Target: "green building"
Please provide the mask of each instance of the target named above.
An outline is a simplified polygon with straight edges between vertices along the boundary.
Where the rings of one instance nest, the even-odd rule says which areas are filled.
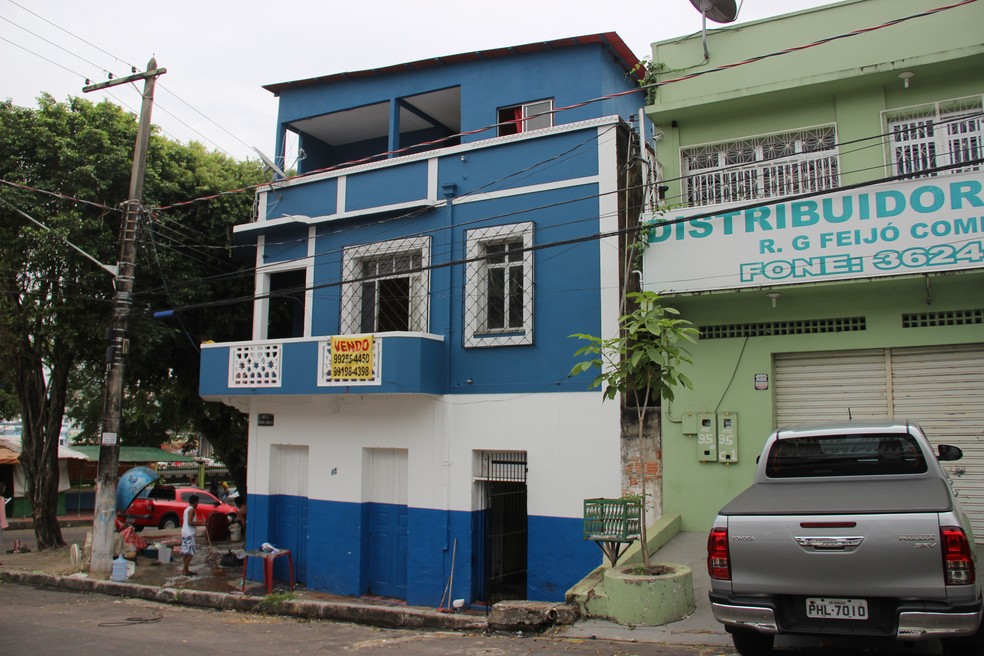
[[[966,456],[946,466],[980,537],[984,537],[984,193],[982,95],[984,91],[984,2],[962,3],[943,8],[934,0],[852,0],[755,22],[709,30],[705,47],[700,34],[653,44],[653,63],[660,83],[645,111],[657,126],[656,149],[665,192],[661,211],[655,213],[642,269],[645,288],[660,292],[703,332],[686,372],[695,385],[662,405],[662,510],[682,514],[684,530],[706,531],[718,509],[751,482],[758,454],[769,432],[782,425],[891,416],[919,421],[934,441],[960,445]]]

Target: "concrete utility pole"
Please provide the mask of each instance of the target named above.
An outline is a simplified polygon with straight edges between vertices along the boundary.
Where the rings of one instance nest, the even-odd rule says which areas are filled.
[[[156,58],[151,58],[145,72],[84,87],[83,93],[141,80],[145,82],[139,123],[132,165],[129,194],[120,233],[120,256],[115,283],[115,296],[113,316],[108,332],[106,388],[100,442],[100,454],[97,477],[90,574],[99,577],[107,577],[112,570],[116,509],[116,493],[119,465],[119,445],[125,357],[128,349],[127,329],[136,267],[137,239],[142,213],[142,196],[155,86],[157,77],[165,73],[167,69],[157,68]]]

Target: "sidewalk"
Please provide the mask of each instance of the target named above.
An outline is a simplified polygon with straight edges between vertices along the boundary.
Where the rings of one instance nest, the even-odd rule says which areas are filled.
[[[731,638],[712,617],[707,596],[709,581],[704,563],[706,535],[695,533],[680,533],[657,553],[660,560],[687,564],[692,568],[697,609],[689,618],[659,627],[629,627],[598,619],[579,620],[571,624],[562,624],[572,611],[564,604],[517,602],[497,605],[491,616],[473,613],[456,614],[431,608],[411,607],[398,600],[344,597],[309,591],[299,586],[293,595],[282,594],[289,591],[287,584],[278,580],[272,597],[266,597],[263,581],[247,581],[244,593],[241,589],[241,567],[223,568],[216,565],[222,554],[242,547],[242,543],[224,542],[214,544],[212,554],[204,537],[199,538],[200,552],[193,564],[199,576],[182,577],[178,560],[164,565],[144,556],[137,557],[135,574],[125,583],[90,578],[71,564],[69,548],[17,554],[0,553],[0,580],[32,585],[39,585],[203,607],[355,622],[393,628],[423,628],[478,632],[492,630],[534,630],[555,623],[546,635],[564,639],[597,639],[660,644],[703,645],[731,650]],[[61,517],[62,527],[78,536],[91,526],[92,517]],[[150,543],[179,540],[179,531],[144,530],[139,536]],[[12,536],[5,531],[3,550],[12,548]],[[33,550],[36,541],[21,535]],[[66,534],[66,542],[73,543],[72,537]],[[31,528],[29,521],[19,528]],[[12,521],[10,531],[16,530]]]

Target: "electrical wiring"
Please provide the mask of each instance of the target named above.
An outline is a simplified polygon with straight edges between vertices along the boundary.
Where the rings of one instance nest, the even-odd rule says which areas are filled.
[[[872,32],[974,3],[979,0],[960,0],[962,1],[883,22],[880,24],[854,30],[800,45],[749,58],[745,60],[708,69],[619,92],[612,93],[532,115],[529,118],[581,108],[588,105],[651,90],[666,85],[681,82],[701,76],[725,71],[771,58],[783,56],[836,41]],[[495,129],[510,122],[507,121],[490,125],[393,150],[383,152],[293,176],[289,176],[273,183],[262,183],[220,193],[196,198],[155,208],[159,211],[165,211],[195,203],[210,201],[229,193],[242,193],[249,190],[345,168],[407,153],[413,150],[424,149],[466,136],[470,136]]]
[[[171,299],[171,294],[167,284],[167,278],[160,260],[157,250],[157,246],[154,237],[154,230],[149,231],[151,245],[154,258],[156,264],[163,284],[165,295],[169,303],[173,302]],[[195,351],[200,353],[200,348],[189,332],[179,316],[176,318],[183,334],[185,335]]]
[[[182,98],[175,93],[174,91],[162,84],[157,85],[179,101],[194,111],[234,139],[243,145],[249,148],[253,148],[249,144],[230,131],[222,125],[211,118]]]
[[[233,158],[232,154],[198,130],[183,120],[167,109],[158,101],[155,102],[155,109],[159,110],[170,116],[175,120],[196,134],[219,150],[227,156]],[[176,142],[181,140],[175,139]]]
[[[600,135],[595,135],[573,146],[567,150],[515,172],[510,173],[459,196],[458,200],[483,193],[489,188],[513,177],[527,173],[540,166],[558,162],[586,145],[592,143],[615,128],[615,126],[611,126]],[[420,214],[430,208],[424,208],[406,214],[384,219],[380,219],[371,224],[361,223],[357,226],[351,226],[348,230],[362,229],[369,225],[381,225],[389,222],[404,221]],[[475,224],[479,224],[489,221],[489,218],[482,218],[469,222],[459,223],[455,226],[459,228]],[[435,229],[421,232],[420,234],[430,234],[449,229],[447,225]],[[340,253],[341,249],[316,254],[315,257]],[[243,273],[231,274],[235,277],[242,275],[253,276],[253,271],[249,270]],[[307,258],[298,258],[299,261]],[[452,243],[450,247],[456,247]],[[158,216],[155,212],[153,216]]]
[[[118,208],[113,208],[100,203],[93,202],[57,192],[50,191],[11,181],[4,179],[0,179],[0,184],[5,184],[12,187],[36,193],[48,195],[75,203],[80,203],[108,211],[122,211]]]
[[[465,228],[528,213],[532,213],[560,206],[598,198],[615,193],[621,193],[627,189],[620,189],[612,191],[588,195],[547,204],[479,218],[469,222],[459,223],[452,227],[446,226],[416,233],[418,235],[431,235],[444,230]],[[782,197],[784,201],[806,198],[818,195],[851,189],[854,186],[842,186],[837,188],[808,193],[804,195]],[[596,213],[574,221],[568,221],[552,228],[558,228],[574,225],[580,222],[593,222],[601,218]],[[909,178],[912,174],[904,174],[868,182],[858,183],[862,186]],[[669,225],[682,221],[690,221],[714,216],[715,211],[691,216],[684,219],[663,222]],[[341,247],[315,253],[314,258],[328,257],[341,254],[345,247]],[[463,242],[450,242],[446,253],[432,252],[433,256],[448,255],[463,246]],[[261,267],[254,267],[232,274],[233,277],[252,277]],[[308,259],[307,255],[277,262],[277,267],[294,262],[302,262]],[[877,135],[875,137],[859,138],[845,143],[860,143],[869,139],[877,139],[886,135]],[[965,162],[935,169],[940,171],[969,165]],[[856,171],[845,171],[844,174],[883,169],[882,165]],[[755,199],[747,202],[759,206],[770,199]],[[364,223],[352,228],[364,227]],[[409,215],[404,215],[397,218],[405,218]],[[639,188],[639,185],[628,189]]]
[[[40,54],[31,50],[30,49],[4,37],[0,36],[0,40],[1,40],[10,44],[62,69],[84,80],[88,79],[86,76]]]
[[[135,67],[132,64],[120,59],[111,53],[69,31],[19,3],[14,0],[7,1],[32,15],[86,44],[103,53],[117,61],[121,62],[132,69]]]
[[[40,35],[21,25],[5,17],[0,16],[0,20],[6,21],[8,23],[57,48],[68,54],[73,56],[86,63],[112,76],[111,72],[97,64]]]
[[[132,72],[136,72],[137,68],[124,60],[87,40],[60,26],[50,20],[12,0],[7,0],[12,4],[41,20],[130,68]],[[86,63],[106,73],[111,78],[115,76],[113,72],[67,48],[56,43],[7,18],[0,16],[0,18],[41,40]],[[154,107],[167,114],[209,143],[228,156],[233,157],[228,151],[198,130],[167,109],[166,105],[157,102]],[[223,126],[209,117],[182,98],[169,88],[159,83],[160,88],[241,143],[248,146],[243,140],[239,138]],[[89,77],[76,72],[21,46],[17,46],[48,62],[64,68],[88,82]],[[135,111],[115,96],[109,94],[115,99],[132,112]],[[175,141],[180,141],[161,127],[157,124],[158,129],[167,134]]]
[[[354,278],[280,290],[266,294],[258,294],[193,304],[167,310],[170,315],[186,311],[231,305],[300,292],[304,292],[337,287],[378,279],[378,275]],[[621,236],[631,236],[651,228],[647,223],[636,226],[579,237],[537,244],[519,249],[515,252],[533,252],[595,241]],[[901,174],[839,187],[835,190],[825,190],[782,197],[782,202],[792,202],[811,198],[827,194],[833,191],[847,191],[869,187],[888,182],[912,179],[912,174]],[[408,269],[405,273],[409,275],[426,271],[433,271],[485,260],[485,255],[469,257]],[[984,157],[969,161],[937,167],[922,172],[925,174],[931,174],[964,167],[984,164]],[[661,222],[663,226],[709,218],[719,214],[719,210],[715,210]],[[729,212],[741,212],[762,206],[762,200],[757,200],[752,202],[729,208]],[[154,314],[154,311],[134,313],[138,315]]]

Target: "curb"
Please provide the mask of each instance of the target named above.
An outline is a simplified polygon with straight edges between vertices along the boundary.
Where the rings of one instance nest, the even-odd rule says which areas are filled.
[[[75,577],[67,577],[33,572],[5,571],[0,574],[0,580],[6,582],[133,598],[164,603],[273,615],[279,615],[303,618],[342,621],[388,628],[421,629],[439,629],[466,632],[480,632],[488,630],[489,626],[485,618],[409,608],[323,601],[288,600],[271,603],[269,598],[134,584]]]

